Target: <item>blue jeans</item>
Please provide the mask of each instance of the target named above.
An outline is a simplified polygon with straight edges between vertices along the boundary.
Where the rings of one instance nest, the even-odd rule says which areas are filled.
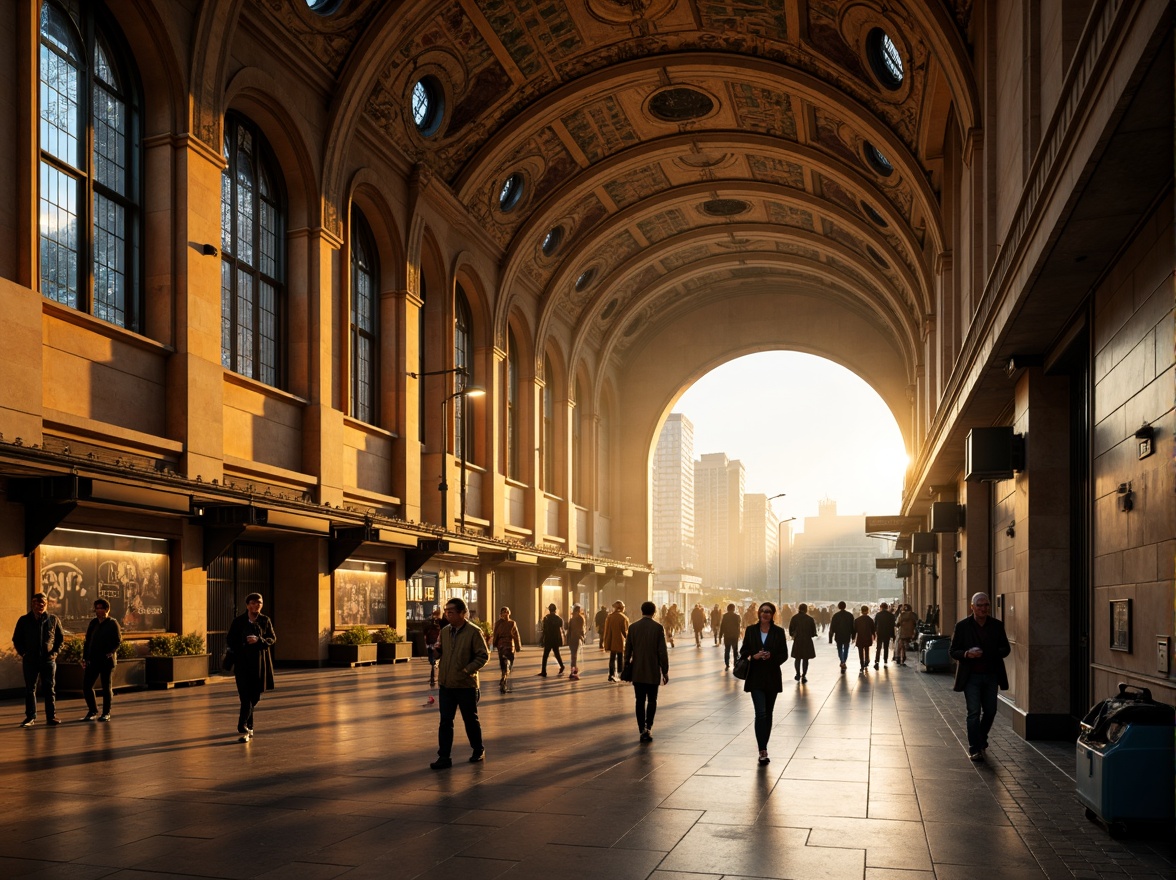
[[[773,720],[772,716],[775,703],[779,692],[772,691],[752,690],[750,692],[755,710],[755,718],[754,727],[759,751],[766,751],[771,731]]]
[[[636,704],[636,716],[639,730],[643,731],[652,727],[656,711],[659,686],[658,682],[651,684],[639,682],[633,682]]]
[[[850,643],[848,642],[843,643],[839,641],[835,643],[840,664],[844,665],[847,664],[849,653]]]
[[[36,718],[36,690],[39,679],[43,689],[46,712],[46,718],[51,719],[55,718],[55,677],[56,665],[55,660],[44,660],[34,659],[26,656],[22,661],[22,668],[25,686],[26,718],[31,719]]]
[[[966,725],[970,754],[988,747],[988,735],[994,722],[997,709],[998,681],[995,675],[988,673],[973,673],[968,678],[964,688],[967,711]]]
[[[449,688],[441,685],[438,690],[438,699],[440,715],[438,756],[444,758],[450,757],[454,736],[454,720],[459,709],[460,709],[467,737],[474,752],[480,752],[483,748],[482,733],[478,716],[477,707],[479,699],[479,688]]]
[[[738,658],[739,645],[737,641],[733,640],[725,640],[724,645],[724,663],[725,667],[730,666],[733,660]]]

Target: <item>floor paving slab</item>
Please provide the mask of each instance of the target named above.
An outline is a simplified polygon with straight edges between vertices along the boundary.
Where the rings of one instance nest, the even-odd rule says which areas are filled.
[[[248,745],[235,741],[236,695],[231,681],[217,678],[202,688],[117,695],[113,722],[19,729],[20,701],[0,702],[0,788],[0,878],[336,878],[568,880],[738,880],[744,878],[859,880],[1037,880],[1176,877],[1172,842],[1156,835],[1117,839],[1086,818],[1073,790],[1074,743],[1028,743],[998,718],[987,763],[975,766],[964,756],[963,701],[947,677],[905,667],[841,676],[828,656],[813,663],[805,686],[787,680],[777,703],[768,766],[757,765],[751,701],[722,667],[720,652],[679,648],[671,652],[671,684],[661,690],[653,744],[637,742],[630,687],[607,683],[603,655],[587,653],[580,682],[518,674],[513,695],[483,692],[480,707],[488,750],[485,764],[467,765],[460,723],[452,770],[429,771],[436,749],[437,710],[423,662],[357,669],[279,670],[277,687],[257,707],[258,736]],[[64,717],[82,716],[80,700],[62,700]]]

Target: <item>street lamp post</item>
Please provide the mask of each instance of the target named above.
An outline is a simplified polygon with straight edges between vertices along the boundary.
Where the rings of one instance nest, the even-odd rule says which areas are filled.
[[[449,528],[447,516],[448,510],[448,492],[447,471],[448,449],[448,421],[447,410],[449,401],[461,397],[477,397],[485,394],[485,389],[478,386],[463,387],[442,399],[442,437],[441,470],[439,489],[441,496],[441,525],[447,532]],[[461,490],[461,526],[464,530],[465,504],[465,436],[460,438],[461,446],[461,463],[462,471],[460,476]],[[465,422],[463,413],[462,431],[465,432]]]
[[[777,530],[777,556],[778,562],[777,566],[778,572],[778,606],[782,606],[782,591],[783,587],[782,564],[783,558],[781,550],[780,527],[781,523],[778,521]],[[778,498],[785,497],[786,493],[781,493],[771,496],[766,500],[769,507],[771,502]]]
[[[447,470],[448,448],[448,402],[459,397],[477,397],[485,394],[485,389],[479,386],[466,386],[465,382],[469,372],[463,367],[456,368],[419,372],[407,372],[408,377],[419,379],[427,376],[456,374],[459,378],[459,387],[454,393],[444,396],[442,401],[441,452],[441,471],[439,487],[441,508],[440,517],[442,528],[448,531],[448,491]],[[462,473],[461,478],[461,526],[464,531],[465,503],[465,437],[461,437],[461,456]],[[465,423],[463,418],[463,431]]]

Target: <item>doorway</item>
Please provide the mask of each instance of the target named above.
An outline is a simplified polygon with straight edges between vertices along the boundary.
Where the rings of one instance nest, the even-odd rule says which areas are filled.
[[[220,657],[226,645],[227,631],[233,619],[245,611],[244,599],[249,593],[258,592],[263,596],[264,611],[271,619],[275,619],[275,600],[273,588],[273,546],[268,544],[237,541],[210,565],[208,571],[207,643],[210,654],[210,672],[218,672]]]

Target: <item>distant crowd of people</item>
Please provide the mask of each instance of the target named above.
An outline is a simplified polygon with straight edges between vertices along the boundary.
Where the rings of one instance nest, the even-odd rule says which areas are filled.
[[[717,603],[709,612],[699,603],[685,616],[675,604],[662,607],[659,623],[654,602],[642,602],[640,618],[631,624],[619,599],[610,612],[602,607],[593,620],[599,650],[608,654],[608,681],[632,683],[640,742],[651,743],[660,686],[669,684],[669,648],[689,620],[699,650],[708,625],[714,646],[723,645],[724,670],[734,667],[753,703],[759,764],[767,764],[774,705],[783,688],[782,666],[792,654],[797,683],[807,685],[810,660],[816,659],[816,640],[823,631],[836,647],[841,673],[846,672],[851,644],[857,648],[860,675],[867,674],[873,648],[873,669],[888,665],[893,644],[896,665],[906,666],[906,650],[921,623],[908,604],[892,609],[883,601],[873,615],[865,604],[856,617],[841,601],[836,609],[783,606],[780,612],[772,602],[752,603],[741,615],[732,602],[723,613]],[[509,607],[502,606],[488,642],[481,627],[471,622],[465,601],[455,596],[435,610],[424,631],[432,686],[437,688],[440,714],[437,759],[429,765],[436,770],[451,768],[455,716],[460,712],[471,749],[470,763],[483,762],[486,753],[479,719],[480,671],[488,662],[491,646],[499,655],[500,693],[510,693],[516,654],[522,650],[520,632]],[[997,690],[1009,687],[1002,660],[1011,650],[1001,622],[991,617],[988,596],[978,592],[971,598],[971,615],[956,625],[949,654],[957,661],[955,689],[966,694],[969,758],[984,760],[997,703]],[[271,619],[261,613],[263,597],[255,592],[246,597],[246,612],[233,620],[227,632],[226,669],[232,669],[240,702],[237,730],[242,744],[254,739],[254,712],[263,693],[274,687],[272,650],[277,639]],[[46,611],[46,595],[35,593],[30,612],[18,619],[12,645],[21,659],[26,688],[25,728],[35,724],[37,685],[43,686],[47,723],[56,725],[55,669],[64,634],[58,617]],[[106,600],[98,598],[83,646],[85,722],[111,720],[111,678],[121,637]],[[571,681],[579,680],[582,651],[591,631],[581,605],[575,604],[566,623],[551,603],[538,628],[543,654],[537,676],[547,678],[549,660],[554,656],[561,677],[567,668],[559,649],[568,647]],[[102,712],[99,716],[94,688],[102,682]]]

